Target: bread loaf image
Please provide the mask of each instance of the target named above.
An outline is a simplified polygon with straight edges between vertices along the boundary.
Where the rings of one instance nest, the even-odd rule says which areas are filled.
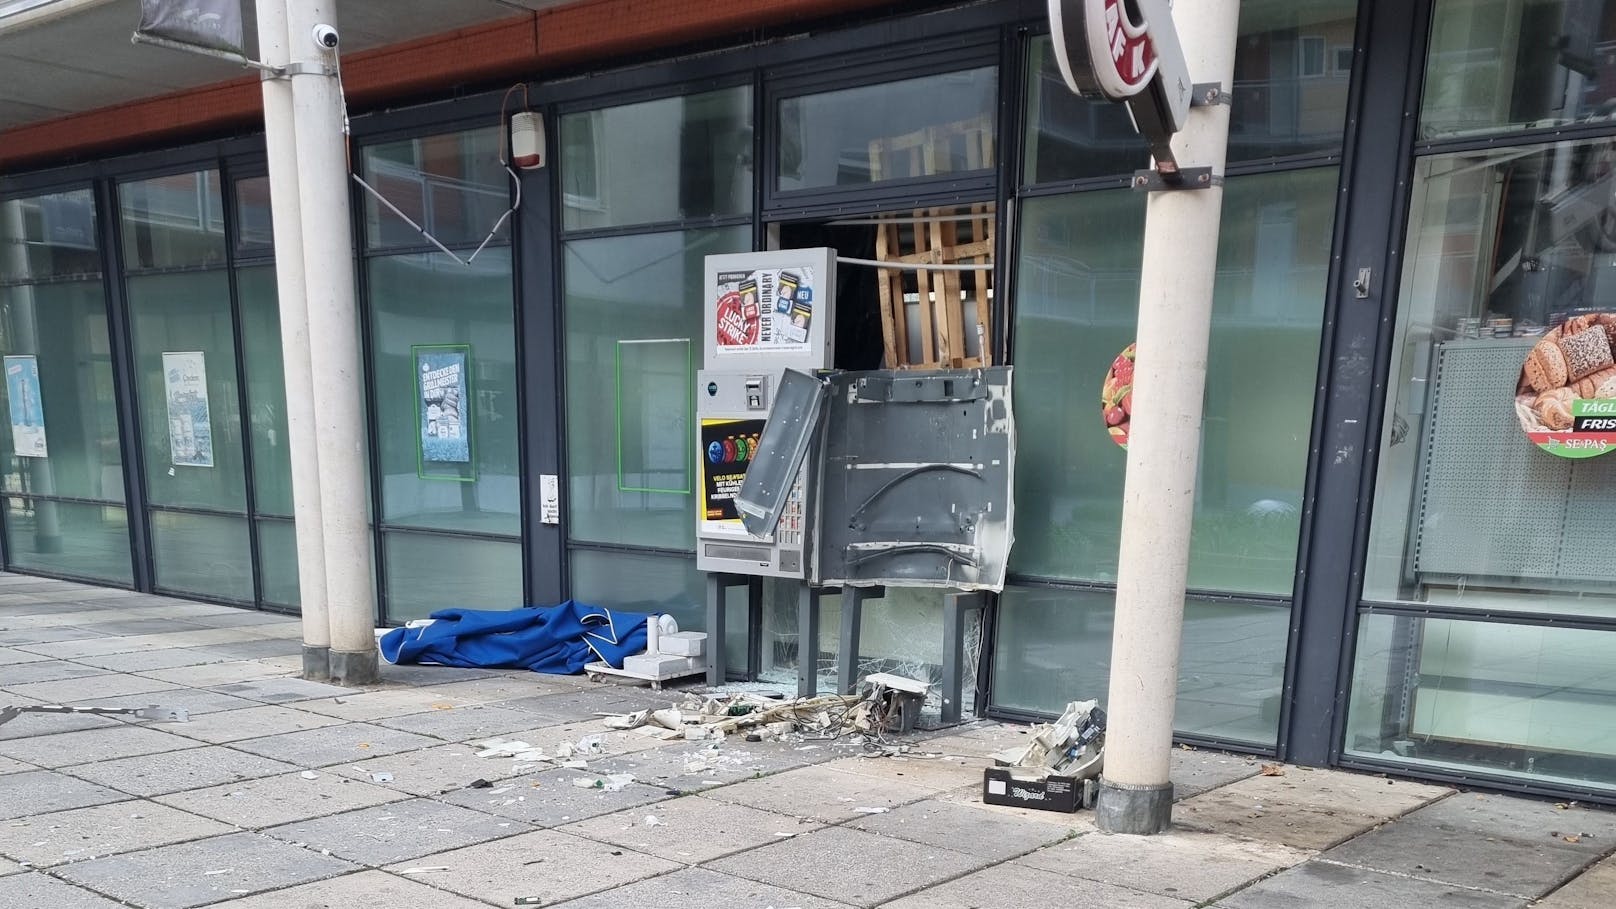
[[[1548,430],[1557,432],[1571,429],[1573,424],[1572,409],[1572,402],[1577,396],[1571,388],[1562,387],[1544,392],[1538,396],[1533,406],[1533,411],[1541,422]]]
[[[1569,378],[1568,364],[1558,342],[1558,333],[1552,333],[1537,344],[1528,356],[1523,371],[1527,384],[1535,391],[1540,393],[1564,386]]]
[[[1616,379],[1616,367],[1609,367],[1568,385],[1575,391],[1577,398],[1587,398],[1612,397],[1608,394],[1600,394],[1599,390],[1607,385],[1612,379]]]
[[[1575,333],[1566,333],[1558,340],[1558,346],[1564,357],[1569,382],[1576,382],[1615,365],[1609,338],[1603,327],[1596,325]]]

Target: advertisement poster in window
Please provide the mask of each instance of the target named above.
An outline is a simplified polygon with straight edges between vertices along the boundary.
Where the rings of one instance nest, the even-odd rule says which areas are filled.
[[[48,456],[43,410],[37,359],[31,355],[4,356],[4,364],[14,451],[17,456],[43,458]]]
[[[1527,437],[1545,452],[1564,458],[1586,458],[1602,455],[1616,447],[1616,313],[1602,312],[1573,315],[1548,329],[1527,355],[1515,392],[1515,411]]]
[[[215,466],[204,352],[199,351],[185,352],[163,352],[162,358],[172,465],[210,468]]]
[[[805,265],[796,267],[719,271],[710,304],[716,311],[717,352],[721,353],[742,352],[808,352],[816,296],[814,267]]]
[[[702,419],[700,432],[701,496],[703,524],[741,531],[740,516],[733,503],[741,488],[748,467],[763,431],[765,419]]]
[[[471,425],[469,375],[471,349],[469,345],[413,346],[417,384],[419,474],[424,478],[431,478],[428,464],[471,464]],[[442,478],[464,479],[457,475]]]
[[[1102,388],[1101,403],[1102,415],[1109,435],[1115,443],[1125,450],[1128,446],[1131,421],[1132,397],[1136,346],[1131,344],[1110,363]]]

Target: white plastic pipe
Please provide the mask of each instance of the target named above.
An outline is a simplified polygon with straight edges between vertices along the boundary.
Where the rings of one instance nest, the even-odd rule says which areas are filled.
[[[312,378],[315,391],[310,400],[315,417],[323,536],[331,634],[332,677],[352,685],[373,682],[378,675],[374,628],[375,595],[367,490],[367,468],[361,395],[363,372],[354,279],[354,250],[350,220],[349,173],[340,87],[335,74],[336,55],[314,41],[315,25],[337,25],[333,0],[286,0],[293,105]]]
[[[331,643],[315,420],[310,408],[316,393],[311,371],[297,154],[291,84],[288,78],[262,80],[262,87],[272,219],[276,248],[276,271],[286,407],[286,428],[291,472],[304,652],[304,677],[329,678],[329,651]],[[280,67],[289,62],[286,0],[257,0],[259,50],[265,64]]]
[[[1214,283],[1223,190],[1218,185],[1208,189],[1153,192],[1148,200],[1143,251],[1133,401],[1123,504],[1104,769],[1096,817],[1103,831],[1140,834],[1157,833],[1170,822],[1171,788],[1169,777],[1191,526],[1193,516]],[[1173,5],[1172,14],[1195,82],[1219,82],[1227,92],[1232,86],[1238,19],[1238,0],[1203,0]],[[1211,166],[1216,175],[1224,173],[1230,108],[1222,104],[1193,108],[1171,145],[1181,166]]]

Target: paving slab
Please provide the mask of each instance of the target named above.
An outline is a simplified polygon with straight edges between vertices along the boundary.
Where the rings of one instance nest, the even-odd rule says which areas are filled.
[[[1518,897],[1458,887],[1447,884],[1397,876],[1315,860],[1300,865],[1259,882],[1216,903],[1216,909],[1297,909],[1301,907],[1327,907],[1331,909],[1380,909],[1429,906],[1445,909],[1523,909],[1528,901]]]
[[[883,909],[974,909],[987,906],[1020,909],[1070,909],[1074,907],[1104,907],[1108,909],[1189,909],[1193,903],[1156,894],[1142,892],[1103,882],[1069,877],[1039,870],[1007,864],[990,867],[883,904]]]
[[[525,833],[534,829],[522,823],[428,799],[413,799],[271,828],[262,831],[267,835],[365,865],[380,866],[411,860],[426,855]]]
[[[515,675],[498,673],[473,679],[452,680],[415,683],[437,695],[487,703],[502,702],[545,694],[578,691],[578,683],[567,677],[530,673]],[[416,667],[420,669],[437,669],[440,667]]]
[[[198,629],[193,630],[130,636],[100,636],[88,639],[81,638],[26,645],[27,649],[61,658],[72,659],[85,656],[173,648],[182,648],[252,639],[252,635],[243,630],[231,629]]]
[[[0,878],[0,906],[51,909],[58,907],[76,909],[122,909],[121,905],[89,891],[38,872],[23,874],[13,874]]]
[[[0,757],[0,774],[7,774],[42,769],[35,765],[5,757]]]
[[[1173,749],[1170,768],[1170,780],[1174,786],[1174,798],[1180,800],[1259,774],[1264,761],[1248,755],[1237,755],[1212,750],[1179,748]]]
[[[557,769],[501,781],[489,788],[455,790],[439,797],[445,802],[521,821],[537,827],[552,827],[596,816],[652,804],[670,798],[665,789],[632,782],[619,791],[578,787],[574,780],[599,780],[600,776],[586,771]]]
[[[696,864],[820,829],[820,824],[774,813],[697,796],[686,796],[643,807],[608,814],[560,827],[562,831],[621,846],[687,864]]]
[[[176,726],[174,731],[189,738],[216,744],[220,744],[308,730],[342,724],[342,720],[287,707],[268,705],[211,691],[192,689],[197,695],[231,698],[248,706],[235,709],[208,713]]]
[[[1544,839],[1557,840],[1590,853],[1603,853],[1616,845],[1616,810],[1587,808],[1571,803],[1480,793],[1462,793],[1422,808],[1406,817],[1431,822],[1446,831],[1500,835],[1525,841]],[[1579,842],[1572,843],[1563,840],[1567,836],[1575,836]]]
[[[425,856],[412,862],[390,866],[388,870],[403,874],[413,868],[445,869],[421,873],[417,878],[431,886],[500,906],[510,906],[517,897],[538,897],[545,905],[606,890],[679,868],[678,863],[547,829],[485,844]]]
[[[993,765],[988,759],[975,757],[940,754],[936,756],[896,756],[872,758],[856,757],[839,759],[822,765],[829,769],[852,773],[875,779],[907,783],[940,792],[981,784],[984,770]]]
[[[135,675],[99,673],[81,678],[70,678],[6,686],[6,690],[14,694],[51,704],[66,704],[131,694],[141,694],[172,690],[180,686],[171,683]]]
[[[552,909],[622,909],[626,907],[655,907],[659,909],[716,909],[732,907],[789,907],[793,909],[847,909],[846,904],[837,903],[802,893],[701,868],[689,868],[672,873],[640,881],[608,891],[554,905]]]
[[[300,772],[244,781],[155,797],[159,803],[249,829],[259,829],[401,800],[402,794],[385,788],[321,772],[313,780],[304,778]]]
[[[255,660],[235,660],[144,671],[140,671],[141,675],[195,688],[208,688],[228,686],[283,676],[288,672]],[[225,689],[226,694],[240,694]],[[264,701],[263,697],[252,700]]]
[[[516,766],[509,758],[480,758],[475,756],[476,748],[463,744],[454,744],[365,759],[354,764],[330,766],[323,771],[342,775],[354,779],[371,782],[373,773],[384,772],[392,775],[392,779],[377,784],[406,793],[424,796],[433,796],[464,789],[474,780],[496,782],[531,773],[536,768],[531,765]]]
[[[302,644],[299,631],[296,639],[273,638],[209,645],[209,649],[233,660],[254,660],[273,657],[297,655],[301,658]],[[251,626],[250,631],[255,634],[263,634],[266,628],[279,626]]]
[[[19,685],[87,677],[104,677],[108,675],[106,670],[70,661],[44,658],[37,661],[13,663],[0,663],[0,688],[10,689]]]
[[[13,666],[33,662],[51,661],[53,658],[47,656],[13,648],[0,647],[0,665]],[[5,625],[4,621],[0,619],[0,626]]]
[[[497,670],[452,667],[429,665],[399,665],[388,663],[384,659],[379,666],[381,679],[383,683],[427,687],[457,682],[498,677],[501,673]]]
[[[165,806],[144,802],[121,802],[14,819],[0,826],[0,854],[39,868],[94,859],[99,857],[235,832],[231,826]]]
[[[680,741],[668,742],[629,731],[613,731],[603,726],[596,717],[562,724],[520,730],[498,736],[503,739],[524,741],[552,756],[557,755],[563,743],[578,744],[586,739],[598,739],[600,746],[600,759],[631,754],[646,750],[680,746],[686,743]]]
[[[0,742],[91,729],[113,728],[124,724],[110,717],[87,714],[45,714],[23,713],[0,727]],[[17,697],[3,698],[7,705],[34,705],[42,703],[33,699]]]
[[[630,735],[649,742],[652,747],[638,747],[640,743],[631,743],[636,749],[620,753],[609,753],[618,740],[602,741],[607,754],[588,757],[590,768],[603,773],[632,773],[637,779],[666,788],[689,792],[710,791],[714,785],[724,785],[804,767],[812,763],[812,756],[775,743],[746,743],[732,739],[721,745],[683,741],[660,742]],[[517,737],[530,742],[524,735]],[[555,754],[553,747],[547,754]]]
[[[138,636],[156,634],[177,633],[198,630],[202,627],[192,624],[179,617],[165,617],[151,616],[119,619],[97,622],[94,627],[103,634],[121,636]]]
[[[94,705],[100,707],[142,707],[156,704],[185,708],[194,723],[197,717],[212,713],[256,707],[260,703],[202,689],[186,688],[177,688],[161,692],[94,699]],[[188,727],[187,723],[161,726],[165,731],[178,732]],[[122,722],[141,723],[150,722],[136,718],[122,718]]]
[[[367,760],[375,757],[437,745],[438,740],[364,723],[348,723],[235,742],[233,748],[306,767],[315,768]]]
[[[502,707],[526,711],[532,715],[531,726],[538,726],[570,722],[593,717],[600,713],[627,713],[651,706],[666,707],[672,699],[668,694],[658,692],[653,695],[647,691],[614,686],[514,698],[500,703]]]
[[[1535,837],[1527,838],[1533,830],[1562,821],[1575,830],[1580,819],[1545,803],[1488,794],[1478,804],[1461,795],[1410,814],[1327,851],[1322,858],[1344,864],[1533,898],[1556,888],[1610,848],[1609,838],[1544,829]]]
[[[1309,860],[1314,853],[1281,845],[1190,831],[1173,830],[1151,837],[1089,833],[1019,858],[1015,864],[1197,902],[1209,901],[1273,873]]]
[[[0,775],[0,821],[57,811],[127,800],[129,795],[70,776],[46,770],[32,770]]]
[[[431,691],[408,688],[391,688],[382,690],[347,692],[340,696],[298,702],[299,709],[348,720],[369,722],[436,710],[445,710],[478,705],[482,702],[444,696]]]
[[[21,873],[26,870],[24,867],[8,860],[0,859],[0,876],[4,876],[8,875]]]
[[[873,906],[988,865],[992,859],[946,848],[920,844],[839,827],[830,827],[714,861],[712,869],[854,905]]]
[[[63,772],[79,778],[138,796],[147,797],[209,787],[298,771],[296,766],[224,747],[206,746],[171,752],[96,762],[66,768]]]
[[[107,637],[88,627],[60,626],[32,628],[22,627],[6,627],[0,622],[0,646],[12,647],[52,658],[63,658],[65,654],[58,653],[52,645],[57,643],[95,640],[112,641],[117,639]]]
[[[190,623],[208,627],[234,627],[276,625],[288,624],[301,630],[301,622],[297,618],[275,613],[237,608],[229,608],[222,611],[212,611],[204,613],[197,613],[186,619]]]
[[[858,808],[867,807],[894,808],[905,803],[918,801],[933,794],[933,790],[906,783],[894,783],[814,766],[712,789],[707,795],[725,801],[826,823],[836,823],[861,816]]]
[[[1532,905],[1533,909],[1609,909],[1616,900],[1616,859],[1606,859]]]
[[[474,704],[445,710],[434,710],[377,720],[378,725],[452,742],[463,742],[497,736],[531,727],[532,719],[530,714],[493,705]]]
[[[232,900],[227,904],[232,909],[351,909],[362,906],[408,909],[415,907],[430,907],[434,909],[487,909],[487,904],[468,900],[390,873],[368,870],[276,891]]]
[[[64,866],[55,873],[106,895],[152,909],[186,909],[231,898],[304,883],[346,873],[356,867],[340,860],[252,833],[240,833],[166,846]]]
[[[1308,771],[1286,767],[1286,776],[1252,776],[1182,801],[1174,807],[1174,823],[1182,827],[1279,843],[1301,849],[1324,850],[1399,815],[1451,793],[1450,789],[1422,784],[1322,770]]]
[[[224,662],[229,659],[208,646],[187,648],[173,648],[77,657],[75,662],[116,672],[146,672]]]
[[[168,752],[197,747],[198,743],[194,740],[149,727],[115,723],[112,727],[100,728],[0,742],[0,754],[47,768],[55,768],[146,754]],[[166,727],[184,724],[161,724]]]
[[[847,827],[924,844],[964,850],[974,855],[1000,861],[1022,855],[1093,829],[1088,813],[1062,815],[1071,822],[1069,827],[1051,824],[1035,824],[982,812],[974,807],[927,798],[877,814],[862,814],[846,823]]]
[[[294,678],[262,678],[256,680],[210,686],[224,693],[269,703],[282,703],[352,695],[356,690],[333,685]]]

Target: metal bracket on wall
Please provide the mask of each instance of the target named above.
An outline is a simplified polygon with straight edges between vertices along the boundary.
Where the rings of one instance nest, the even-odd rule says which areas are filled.
[[[1218,105],[1232,105],[1232,96],[1224,87],[1222,83],[1195,83],[1192,87],[1192,94],[1190,104],[1191,108]]]
[[[1211,167],[1188,167],[1169,173],[1154,169],[1144,169],[1134,172],[1131,185],[1133,189],[1149,192],[1183,190],[1200,190],[1223,185],[1224,179],[1222,175],[1214,174]]]

